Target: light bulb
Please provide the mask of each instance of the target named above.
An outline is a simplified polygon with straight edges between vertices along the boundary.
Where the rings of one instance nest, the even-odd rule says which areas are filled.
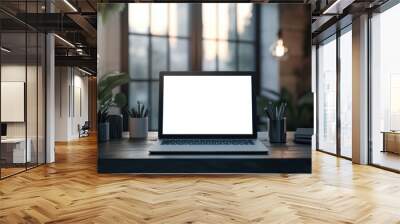
[[[279,58],[280,58],[284,57],[288,50],[285,46],[284,47],[283,41],[280,37],[271,47],[271,52],[272,56]]]

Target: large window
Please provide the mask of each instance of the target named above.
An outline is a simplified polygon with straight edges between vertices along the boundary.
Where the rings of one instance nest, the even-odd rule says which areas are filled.
[[[330,37],[319,45],[317,61],[318,67],[318,103],[317,107],[318,119],[318,149],[327,152],[350,159],[352,156],[352,26],[350,25],[341,30],[337,34]]]
[[[156,129],[158,124],[157,120],[158,114],[158,86],[159,72],[168,70],[183,71],[190,69],[189,59],[190,51],[190,33],[189,26],[190,22],[189,17],[190,4],[178,4],[174,3],[168,4],[155,4],[141,3],[139,4],[129,4],[129,66],[129,72],[131,80],[129,87],[129,106],[132,107],[136,105],[137,101],[141,101],[149,106],[151,112],[150,117],[150,129]]]
[[[372,157],[372,163],[378,165],[393,169],[400,170],[400,140],[400,136],[398,132],[400,129],[400,105],[399,101],[400,89],[400,65],[398,56],[400,51],[400,31],[396,28],[400,19],[400,5],[397,5],[379,14],[374,15],[371,20],[372,26],[372,36],[371,57],[372,61],[371,84],[370,115],[371,123]]]
[[[226,71],[235,70],[254,71],[255,69],[254,61],[255,55],[255,10],[252,3],[237,4],[231,3],[220,4],[214,3],[202,4],[202,27],[203,49],[202,66],[203,70],[217,70]]]
[[[158,79],[160,71],[176,71],[197,70],[220,71],[254,71],[256,66],[255,59],[255,9],[253,4],[245,3],[235,4],[231,3],[221,4],[209,3],[205,4],[173,3],[158,4],[144,3],[129,4],[129,72],[131,80],[129,87],[129,107],[135,106],[137,101],[143,102],[149,106],[150,112],[150,130],[156,130],[158,126]]]
[[[336,153],[337,126],[336,119],[336,97],[337,91],[336,84],[337,80],[336,63],[336,40],[334,36],[325,43],[321,44],[318,49],[318,87],[318,125],[318,149],[332,153]]]

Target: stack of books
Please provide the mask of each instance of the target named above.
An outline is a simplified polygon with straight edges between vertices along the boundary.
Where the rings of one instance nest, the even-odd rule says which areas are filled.
[[[297,128],[295,134],[294,142],[296,143],[305,144],[310,144],[310,146],[312,142],[313,128]]]

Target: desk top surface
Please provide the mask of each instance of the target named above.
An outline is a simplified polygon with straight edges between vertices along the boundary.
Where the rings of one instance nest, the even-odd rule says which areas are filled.
[[[400,131],[383,131],[380,133],[387,134],[399,134],[400,136]]]
[[[141,140],[123,139],[113,140],[103,143],[99,143],[98,151],[99,149],[98,158],[101,159],[153,159],[176,158],[182,159],[187,158],[193,159],[200,158],[198,159],[211,158],[243,158],[266,159],[311,159],[311,145],[295,144],[290,138],[286,144],[272,144],[267,141],[266,132],[262,132],[258,133],[259,138],[270,150],[269,154],[261,155],[242,154],[236,155],[229,154],[223,155],[214,155],[216,154],[209,155],[205,154],[197,155],[150,155],[148,151],[149,146],[157,141],[157,134],[154,132],[150,132],[149,137],[145,140]]]
[[[18,143],[25,142],[26,139],[24,138],[5,138],[3,139],[2,137],[1,142],[2,143]],[[30,139],[28,138],[27,140],[29,141]]]

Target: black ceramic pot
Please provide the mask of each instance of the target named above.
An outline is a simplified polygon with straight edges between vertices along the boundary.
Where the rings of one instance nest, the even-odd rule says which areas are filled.
[[[269,137],[269,141],[272,143],[286,143],[286,118],[282,118],[284,119],[276,120],[269,120],[269,127],[268,131]]]
[[[122,138],[123,126],[123,122],[122,115],[110,115],[108,121],[109,119],[109,127],[110,133],[109,131],[110,136],[110,139],[120,139]]]
[[[109,140],[110,139],[109,136],[109,123],[107,122],[103,122],[105,123],[99,123],[98,126],[98,141],[101,142],[105,142]]]

